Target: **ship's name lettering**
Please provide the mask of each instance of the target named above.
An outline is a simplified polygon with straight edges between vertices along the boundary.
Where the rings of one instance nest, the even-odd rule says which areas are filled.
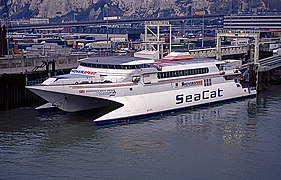
[[[200,93],[190,94],[184,95],[186,94],[180,94],[176,95],[176,104],[178,104],[194,102],[202,100],[213,99],[218,97],[222,97],[223,95],[223,89],[218,88],[217,90],[211,90],[213,91],[207,90],[205,90]]]
[[[202,81],[203,80],[199,81],[193,81],[189,82],[191,81],[186,82],[182,82],[182,86],[187,86],[185,87],[193,86],[202,85],[203,84]]]
[[[71,72],[72,73],[78,74],[82,74],[95,75],[96,73],[97,72],[87,71],[82,70],[72,69]]]
[[[101,96],[115,96],[116,92],[115,89],[109,89],[107,90],[87,90],[86,92],[94,93],[95,94]]]

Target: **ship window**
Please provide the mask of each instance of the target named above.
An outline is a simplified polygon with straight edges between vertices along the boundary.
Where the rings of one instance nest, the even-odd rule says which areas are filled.
[[[178,72],[178,76],[182,76],[182,70],[181,70],[179,71]]]
[[[86,63],[80,63],[81,66],[86,66]]]
[[[145,68],[149,68],[150,66],[149,64],[133,65],[120,65],[104,64],[96,64],[81,62],[80,65],[83,66],[87,67],[100,68],[115,69],[136,69]]]
[[[207,68],[199,68],[197,69],[192,69],[184,70],[174,71],[162,72],[158,72],[157,76],[159,79],[164,78],[168,78],[184,76],[193,75],[201,74],[205,74],[209,72],[209,69]]]
[[[234,80],[240,77],[242,75],[238,74],[236,74],[232,75],[224,76],[225,80],[233,80],[234,78]]]
[[[173,72],[171,71],[169,72],[168,72],[167,76],[169,77],[173,77]]]
[[[157,76],[158,80],[159,79],[163,78],[163,73],[158,73]]]
[[[194,74],[194,69],[191,69],[189,73],[187,74],[192,75]]]
[[[133,76],[132,78],[132,82],[137,83],[140,81],[140,76]]]
[[[212,84],[211,79],[204,79],[204,86],[211,86]]]
[[[144,74],[143,77],[144,84],[150,84],[151,82],[151,78],[149,74]]]

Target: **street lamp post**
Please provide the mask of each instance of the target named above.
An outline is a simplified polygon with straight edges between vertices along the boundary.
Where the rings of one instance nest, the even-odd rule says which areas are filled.
[[[10,60],[10,51],[9,42],[10,44],[9,37],[9,32],[8,28],[9,30],[8,23],[6,27],[6,31],[7,35],[6,33],[7,41],[7,50],[8,60]],[[7,22],[8,22],[8,21],[7,20]]]
[[[7,14],[5,19],[6,23],[5,21],[6,27],[6,36],[7,48],[6,46],[7,50],[7,54],[8,62],[10,59],[10,51],[9,42],[10,44],[9,37],[10,39],[9,34],[9,23],[10,25],[9,20],[9,15]]]
[[[106,4],[105,3],[104,7],[106,10],[106,34],[107,36],[106,35],[107,43],[108,44],[108,5]],[[107,46],[108,46],[108,45],[107,45]]]
[[[74,11],[73,21],[76,22],[76,17],[77,13]]]
[[[203,8],[203,13],[202,22],[203,20],[202,25],[202,47],[204,47],[204,36],[205,28],[204,30],[205,26],[204,28],[205,24],[205,17],[204,19],[205,15],[205,8]]]

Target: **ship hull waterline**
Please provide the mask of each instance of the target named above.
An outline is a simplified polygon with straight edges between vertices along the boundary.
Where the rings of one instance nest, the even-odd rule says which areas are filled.
[[[136,120],[156,115],[160,115],[167,112],[171,112],[187,108],[206,105],[223,102],[230,101],[243,98],[251,97],[256,95],[256,90],[252,90],[249,88],[244,88],[240,87],[235,90],[234,87],[229,84],[227,85],[225,84],[224,86],[207,88],[206,87],[189,89],[189,91],[176,90],[176,91],[154,93],[143,95],[132,96],[124,98],[117,100],[121,103],[125,105],[101,117],[94,120],[95,124],[100,125],[131,121],[132,120]],[[200,101],[198,98],[196,101],[190,102],[186,99],[190,97],[190,94],[196,95],[197,92],[213,93],[217,93],[216,97],[205,97],[206,99],[201,98]]]
[[[33,92],[50,102],[57,107],[64,111],[71,112],[80,111],[97,108],[104,108],[118,104],[115,108],[99,117],[94,120],[95,124],[100,125],[109,124],[140,119],[156,115],[162,114],[162,113],[175,111],[190,107],[205,105],[236,99],[243,98],[256,95],[256,91],[248,88],[237,87],[236,83],[226,83],[219,86],[202,87],[198,87],[182,89],[176,89],[168,91],[135,95],[131,96],[109,97],[106,98],[85,96],[46,91],[33,88],[28,88]],[[190,96],[194,96],[196,99],[190,99]],[[196,96],[201,95],[201,99]]]

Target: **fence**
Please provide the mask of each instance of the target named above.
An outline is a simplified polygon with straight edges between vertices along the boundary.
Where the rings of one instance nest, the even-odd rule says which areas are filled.
[[[55,60],[57,65],[64,65],[73,64],[77,64],[77,60],[87,57],[87,55],[67,55],[65,56],[61,56],[43,57],[31,57],[27,58],[20,56],[16,56],[13,58],[0,58],[0,69],[11,68],[27,67],[31,67],[40,66],[41,65],[43,61],[51,61]]]

